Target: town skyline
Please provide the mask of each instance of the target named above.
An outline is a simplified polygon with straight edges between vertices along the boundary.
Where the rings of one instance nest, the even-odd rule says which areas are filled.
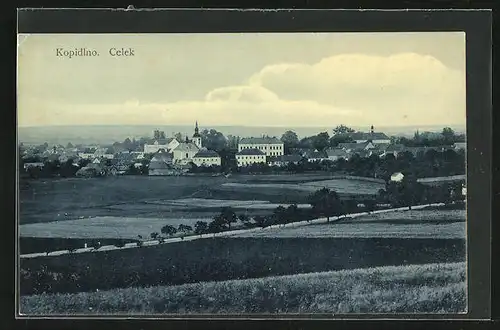
[[[18,127],[29,127],[88,125],[190,125],[194,118],[206,126],[324,127],[328,123],[361,127],[378,126],[465,126],[465,38],[463,33],[428,33],[349,33],[247,34],[77,35],[42,35],[20,36],[18,51]],[[61,49],[94,49],[101,55],[66,58],[54,50]],[[109,47],[134,49],[134,56],[119,57],[107,55]]]

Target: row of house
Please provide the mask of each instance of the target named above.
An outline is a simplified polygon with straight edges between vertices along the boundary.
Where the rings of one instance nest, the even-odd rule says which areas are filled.
[[[137,168],[142,166],[142,160],[150,157],[149,171],[150,175],[167,175],[181,171],[186,171],[192,163],[198,166],[221,166],[221,156],[216,152],[202,146],[202,141],[197,122],[191,139],[180,141],[175,138],[166,138],[162,135],[155,134],[154,138],[144,144],[142,151],[123,150],[117,151],[112,147],[106,148],[95,146],[84,148],[66,148],[59,146],[45,150],[42,156],[49,160],[58,160],[63,163],[72,158],[75,164],[81,159],[89,159],[95,168],[105,165],[117,173],[122,173],[133,164]],[[322,152],[309,149],[293,149],[285,156],[284,149],[284,143],[275,137],[251,137],[241,139],[238,144],[238,151],[235,156],[238,168],[258,163],[267,164],[273,166],[282,166],[304,160],[311,162],[320,162],[324,160],[336,161],[340,159],[348,160],[354,155],[369,157],[373,155],[381,157],[392,155],[396,157],[403,152],[411,152],[416,156],[429,150],[443,151],[450,148],[459,149],[466,149],[465,143],[458,143],[451,147],[407,147],[403,145],[391,143],[390,138],[383,133],[374,132],[373,125],[369,133],[358,132],[346,133],[354,143],[341,143],[335,148],[330,148]],[[32,163],[24,166],[43,166],[43,163],[36,164]]]
[[[275,156],[268,156],[262,150],[255,148],[244,149],[235,155],[239,166],[247,166],[256,163],[266,163],[273,166],[284,166],[291,163],[297,163],[305,158],[308,162],[335,161],[340,159],[349,160],[352,156],[357,155],[361,157],[369,157],[374,155],[381,158],[392,154],[396,158],[405,152],[410,152],[415,157],[423,155],[430,150],[441,152],[448,150],[465,150],[465,144],[459,144],[452,146],[428,147],[408,147],[398,144],[394,144],[380,143],[376,144],[370,141],[358,143],[341,143],[335,148],[329,148],[324,151],[297,149],[291,150],[291,154]]]

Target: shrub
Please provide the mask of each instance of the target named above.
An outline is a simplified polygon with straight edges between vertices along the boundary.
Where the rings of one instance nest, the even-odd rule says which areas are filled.
[[[174,235],[177,231],[177,230],[174,226],[170,225],[165,225],[165,226],[161,228],[161,233],[169,236]]]
[[[208,225],[206,222],[202,221],[198,221],[195,223],[194,230],[195,234],[200,235],[206,233],[208,229]]]

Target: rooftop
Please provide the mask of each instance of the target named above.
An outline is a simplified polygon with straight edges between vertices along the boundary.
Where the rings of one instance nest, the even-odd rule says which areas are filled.
[[[248,138],[242,138],[239,142],[239,144],[283,144],[283,142],[278,139],[274,137],[252,137]]]
[[[245,149],[235,154],[238,155],[266,155],[261,150],[257,149]]]
[[[196,158],[207,157],[220,157],[217,152],[216,152],[212,150],[201,150],[197,153],[196,153],[194,157]]]
[[[173,150],[178,151],[195,151],[199,150],[199,147],[194,144],[195,143],[189,142],[182,142]]]
[[[345,150],[338,148],[334,148],[336,149],[330,149],[326,150],[327,155],[330,156],[346,156],[347,154]]]
[[[362,132],[355,132],[345,134],[355,140],[388,140],[390,139],[385,133],[379,132],[368,133]]]
[[[153,145],[156,141],[159,145],[167,145],[172,142],[176,138],[167,138],[161,139],[161,138],[159,139],[152,139],[148,140],[147,144],[149,145]]]

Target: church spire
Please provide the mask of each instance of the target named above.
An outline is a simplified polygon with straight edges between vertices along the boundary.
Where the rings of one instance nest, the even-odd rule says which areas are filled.
[[[198,125],[198,124],[197,120],[196,123],[193,137],[200,137]]]

